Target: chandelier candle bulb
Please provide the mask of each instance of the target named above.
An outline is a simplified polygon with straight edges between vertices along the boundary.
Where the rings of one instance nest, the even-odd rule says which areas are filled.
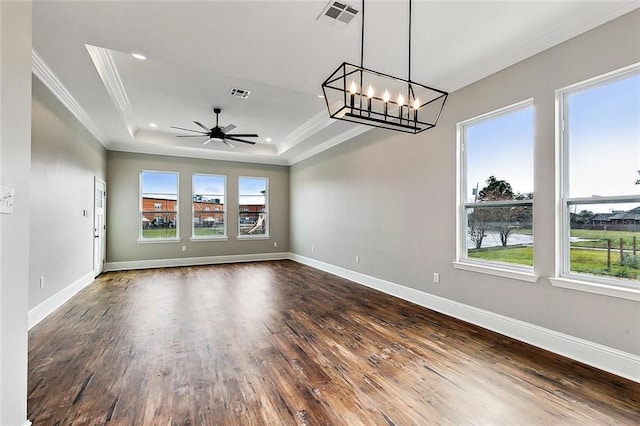
[[[368,107],[367,105],[368,110],[368,114],[369,116],[371,115],[372,105],[372,100],[374,93],[374,91],[371,85],[369,85],[367,93],[368,103]]]
[[[402,114],[404,102],[404,99],[401,93],[398,96],[398,101],[399,109],[398,116],[400,120],[401,124],[402,122]]]
[[[383,95],[384,107],[384,114],[386,118],[388,111],[388,102],[390,98],[390,96],[387,90],[386,89]]]
[[[418,111],[420,107],[419,99],[417,98],[415,98],[413,108],[414,106],[414,122],[415,124],[418,120],[417,119],[418,115]]]
[[[350,105],[353,113],[354,104],[354,101],[355,95],[357,91],[357,87],[355,81],[356,80],[352,80],[349,90],[350,92]]]

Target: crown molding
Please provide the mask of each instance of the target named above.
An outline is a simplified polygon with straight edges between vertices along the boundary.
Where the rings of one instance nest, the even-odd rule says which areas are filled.
[[[316,146],[295,157],[291,158],[288,162],[290,166],[316,155],[337,145],[362,134],[372,129],[372,127],[364,125],[354,125],[350,129],[331,138],[323,143]]]
[[[133,124],[131,117],[132,107],[123,83],[114,60],[109,50],[99,47],[86,44],[85,46],[104,85],[108,93],[123,119],[132,140],[137,130]]]
[[[327,127],[336,121],[329,116],[325,110],[315,115],[310,119],[289,134],[283,142],[277,145],[277,149],[278,155],[284,154],[286,152],[296,146],[316,133]]]
[[[195,148],[177,147],[161,145],[126,143],[120,143],[116,142],[111,145],[109,149],[111,151],[127,152],[131,153],[157,155],[187,158],[204,159],[245,163],[250,163],[276,165],[286,166],[289,165],[285,159],[274,156],[264,155],[257,155],[227,151],[203,150]]]
[[[106,138],[86,112],[75,99],[35,49],[32,49],[32,72],[80,122],[105,148],[109,148]]]

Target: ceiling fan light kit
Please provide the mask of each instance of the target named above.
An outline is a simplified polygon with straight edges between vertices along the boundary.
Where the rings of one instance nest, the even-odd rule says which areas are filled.
[[[412,2],[409,0],[409,51],[408,78],[404,79],[368,69],[363,66],[364,50],[364,0],[362,6],[361,55],[360,67],[344,61],[324,82],[322,88],[329,114],[332,118],[392,130],[415,134],[435,127],[444,107],[448,93],[411,80],[411,26]]]
[[[232,124],[228,125],[223,128],[219,128],[219,115],[221,112],[221,108],[214,108],[214,112],[216,115],[216,123],[215,127],[209,128],[197,121],[193,122],[203,130],[195,130],[173,126],[170,127],[175,129],[197,133],[197,135],[178,135],[175,137],[207,137],[207,139],[201,143],[205,145],[213,141],[219,141],[232,148],[236,148],[232,141],[253,145],[257,142],[240,139],[248,137],[250,138],[259,137],[258,134],[233,134],[228,133],[237,127]]]

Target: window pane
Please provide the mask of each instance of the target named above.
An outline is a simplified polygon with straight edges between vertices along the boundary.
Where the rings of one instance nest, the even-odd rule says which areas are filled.
[[[193,237],[199,237],[226,236],[225,210],[225,176],[197,174],[193,176]]]
[[[569,186],[568,197],[588,197],[593,195],[604,196],[640,194],[640,185],[636,184],[640,167],[640,74],[597,86],[566,96],[568,112],[565,120],[568,134]]]
[[[267,178],[251,178],[241,177],[239,180],[239,235],[266,235],[268,230],[267,199]]]
[[[473,259],[526,266],[533,266],[532,204],[509,207],[496,207],[486,206],[471,208],[466,208],[467,226],[467,257]]]
[[[178,195],[178,174],[169,172],[141,172],[141,234],[144,239],[165,238],[175,238],[177,235],[178,217],[177,213]]]
[[[533,106],[509,112],[478,123],[465,126],[466,175],[465,202],[473,202],[478,200],[478,193],[483,187],[486,181],[493,176],[510,184],[514,193],[528,194],[533,192],[533,151],[534,113]]]
[[[570,241],[569,259],[570,271],[574,273],[614,277],[638,283],[640,274],[640,199],[638,203],[580,204],[580,205],[569,203]]]
[[[459,252],[462,258],[514,266],[533,267],[533,157],[534,135],[534,109],[530,102],[525,102],[468,122],[462,125],[463,176],[462,201],[464,205],[464,217],[460,220],[465,239],[458,243],[462,246]]]

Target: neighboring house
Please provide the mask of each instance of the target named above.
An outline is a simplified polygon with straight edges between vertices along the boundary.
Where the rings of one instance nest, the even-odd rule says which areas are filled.
[[[640,206],[627,211],[614,211],[610,213],[598,213],[588,219],[585,223],[585,228],[592,229],[605,229],[614,230],[635,231],[640,230]]]
[[[147,223],[155,225],[157,224],[172,223],[175,219],[177,208],[177,201],[174,199],[168,199],[144,197],[142,200],[142,216],[150,222]]]
[[[614,212],[609,219],[611,224],[618,225],[640,225],[640,206],[625,212]]]
[[[587,225],[596,226],[600,225],[600,226],[609,224],[609,220],[613,213],[599,213],[597,214],[596,214],[590,218],[584,223]]]

